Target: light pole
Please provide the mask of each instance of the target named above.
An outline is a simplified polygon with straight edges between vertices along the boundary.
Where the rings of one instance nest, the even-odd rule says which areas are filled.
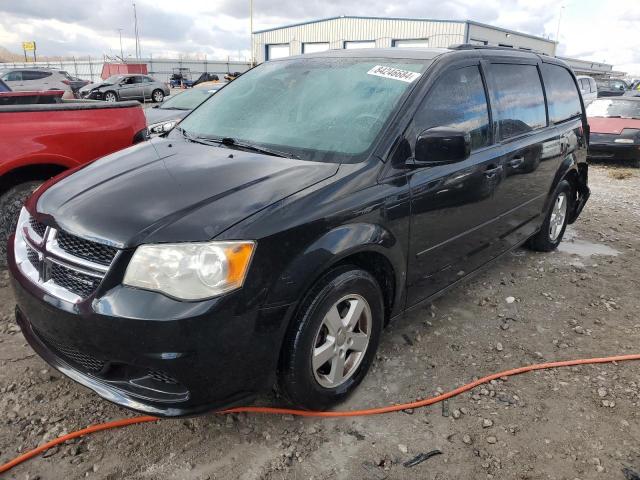
[[[254,59],[253,38],[253,0],[250,0],[250,52],[251,50],[250,58],[251,66],[255,65],[254,64]]]
[[[136,6],[135,2],[133,2],[134,24],[135,39],[136,47],[136,58],[138,61],[140,54],[139,35],[138,30],[137,15]]]
[[[560,9],[559,17],[557,27],[556,39],[556,43],[559,43],[560,25],[561,27],[562,14],[565,7],[562,5]]]
[[[122,28],[118,28],[120,45],[121,57],[120,56],[122,62],[124,62],[123,48],[122,41]]]

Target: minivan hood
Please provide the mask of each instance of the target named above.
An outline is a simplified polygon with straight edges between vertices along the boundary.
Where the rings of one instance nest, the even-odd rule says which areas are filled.
[[[158,108],[145,108],[144,112],[148,126],[156,123],[182,119],[192,111],[188,110],[166,109]]]
[[[31,210],[34,204],[39,219],[81,237],[106,242],[120,248],[134,247],[142,243],[156,243],[210,240],[231,226],[273,203],[334,175],[340,165],[283,158],[199,144],[180,139],[159,138],[110,155],[42,188],[27,204]]]

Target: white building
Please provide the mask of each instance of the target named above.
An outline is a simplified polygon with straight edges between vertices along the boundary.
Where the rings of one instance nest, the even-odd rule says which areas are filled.
[[[254,32],[252,36],[252,55],[256,62],[260,63],[266,60],[288,56],[334,49],[352,48],[425,47],[447,47],[454,44],[466,43],[502,46],[554,55],[556,51],[556,41],[472,21],[466,21],[342,16],[317,20]]]

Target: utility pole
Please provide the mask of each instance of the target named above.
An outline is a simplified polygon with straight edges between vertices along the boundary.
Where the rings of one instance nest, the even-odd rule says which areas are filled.
[[[120,57],[122,62],[124,62],[123,48],[122,41],[122,28],[118,28],[120,44],[121,57]]]
[[[138,61],[140,54],[139,36],[138,29],[137,16],[136,5],[134,1],[133,5],[134,19],[134,25],[136,56],[136,58]]]
[[[250,52],[251,50],[250,58],[251,66],[255,65],[254,64],[254,60],[253,39],[253,0],[250,0]]]
[[[559,43],[560,25],[561,27],[562,14],[565,7],[562,5],[560,9],[558,22],[557,27],[556,39],[556,43]]]

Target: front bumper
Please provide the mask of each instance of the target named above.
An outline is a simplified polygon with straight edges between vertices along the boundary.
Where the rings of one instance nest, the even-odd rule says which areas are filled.
[[[103,99],[103,95],[102,92],[93,90],[95,91],[80,91],[80,97],[83,99],[88,99],[99,100]]]
[[[588,156],[591,159],[607,159],[630,160],[640,160],[640,145],[636,144],[603,143],[592,143],[589,145]]]
[[[290,305],[264,309],[234,300],[232,295],[202,302],[179,302],[159,294],[121,286],[114,287],[97,297],[74,305],[43,291],[23,275],[13,260],[13,241],[9,241],[9,266],[16,297],[16,317],[25,337],[34,350],[54,368],[111,402],[136,411],[158,416],[184,416],[237,405],[249,401],[257,394],[271,387],[274,382],[280,347]]]

